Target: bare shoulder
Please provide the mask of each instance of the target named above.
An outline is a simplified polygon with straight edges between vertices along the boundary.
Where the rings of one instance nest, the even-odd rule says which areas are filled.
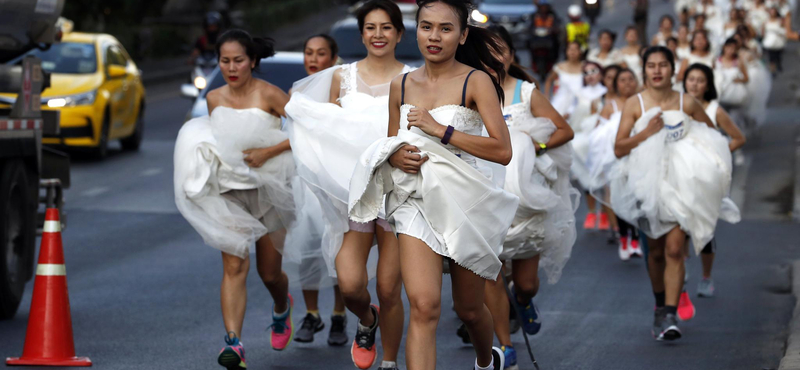
[[[633,117],[639,116],[642,114],[638,96],[635,95],[628,98],[625,102],[623,109],[624,114],[631,114],[635,116]]]
[[[207,101],[210,103],[218,103],[222,97],[223,93],[222,90],[226,88],[226,86],[222,86],[222,87],[217,88],[208,92],[206,96]]]
[[[684,107],[687,112],[693,112],[699,109],[700,110],[704,110],[703,106],[692,96],[688,94],[680,94],[683,99],[683,103]]]
[[[494,89],[494,84],[493,79],[485,72],[480,70],[476,70],[471,73],[470,77],[469,84],[475,84],[475,86],[481,89],[489,87]]]

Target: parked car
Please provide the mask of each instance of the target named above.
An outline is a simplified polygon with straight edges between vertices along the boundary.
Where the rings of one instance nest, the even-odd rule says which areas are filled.
[[[60,110],[60,134],[56,137],[44,137],[41,143],[76,148],[90,148],[99,159],[106,158],[109,141],[119,139],[124,150],[138,150],[143,137],[145,100],[145,90],[141,80],[141,73],[120,42],[113,36],[106,34],[69,32],[64,35],[61,43],[54,44],[47,50],[34,49],[22,56],[7,63],[16,65],[27,55],[34,55],[42,60],[42,69],[51,74],[51,85],[43,91],[41,99],[41,110]],[[0,94],[0,108],[11,106],[16,99],[16,94]]]
[[[330,33],[337,43],[339,48],[339,56],[347,63],[349,63],[363,59],[367,56],[367,50],[363,43],[356,18],[348,17],[334,24]],[[404,63],[413,67],[419,67],[424,64],[424,60],[420,52],[416,39],[416,21],[409,19],[404,19],[404,24],[406,31],[396,49],[396,57],[399,61]]]
[[[258,70],[254,71],[254,76],[267,81],[288,93],[294,83],[295,82],[307,76],[303,62],[303,53],[299,52],[278,52],[273,57],[262,59]],[[192,84],[184,84],[182,87],[182,95],[188,98],[195,99],[192,109],[187,114],[186,120],[202,116],[208,115],[208,109],[206,97],[208,92],[225,85],[224,77],[217,66],[209,76],[209,81],[207,85],[203,90],[199,90]]]
[[[533,15],[537,9],[532,0],[482,0],[477,9],[484,16],[483,21],[504,26],[516,41],[523,43],[529,39],[529,32]],[[482,17],[477,17],[473,13],[473,19]]]

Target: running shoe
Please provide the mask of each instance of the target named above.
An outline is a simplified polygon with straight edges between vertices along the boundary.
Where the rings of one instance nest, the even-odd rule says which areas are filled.
[[[601,230],[609,230],[610,228],[609,218],[608,214],[604,213],[600,213],[600,219],[598,225],[598,229]]]
[[[464,323],[462,323],[457,330],[457,334],[462,340],[463,344],[467,345],[471,345],[471,340],[467,329]]]
[[[630,256],[633,257],[643,257],[643,252],[640,247],[639,245],[639,241],[637,238],[633,237],[630,240],[629,251],[630,249]]]
[[[630,259],[631,255],[631,250],[629,250],[628,245],[628,237],[619,237],[619,251],[618,249],[619,256],[622,261],[627,261]]]
[[[523,321],[522,326],[526,333],[530,335],[535,335],[540,331],[542,323],[541,322],[538,309],[532,299],[531,299],[525,307],[522,307],[520,314]]]
[[[375,320],[371,328],[366,328],[366,330],[362,330],[360,323],[351,348],[351,357],[356,367],[360,369],[368,369],[373,366],[377,358],[377,353],[375,341],[379,320],[379,310],[377,306],[371,304],[371,309],[375,318]]]
[[[715,289],[713,279],[709,278],[704,278],[698,283],[697,294],[700,297],[713,297]]]
[[[588,213],[586,216],[584,223],[584,229],[596,229],[597,225],[597,215],[594,213]]]
[[[688,292],[684,290],[680,296],[678,308],[677,312],[679,317],[681,321],[689,321],[695,316],[696,312],[695,308],[693,304],[690,299]]]
[[[296,333],[295,340],[302,343],[308,343],[313,342],[315,333],[322,331],[324,329],[325,325],[321,318],[317,315],[314,315],[308,312],[303,320],[300,329]]]
[[[519,368],[517,361],[517,355],[515,350],[513,346],[501,346],[500,348],[503,352],[505,360],[504,368],[502,369],[509,370],[518,370]]]
[[[347,317],[344,315],[331,315],[331,326],[328,339],[328,344],[332,346],[342,346],[346,344],[349,339],[347,336],[345,331],[347,323]]]
[[[247,369],[245,358],[245,352],[243,346],[237,337],[231,338],[226,335],[225,338],[226,345],[220,352],[218,359],[219,364],[229,370]]]
[[[270,341],[272,348],[277,351],[282,351],[290,344],[293,339],[294,333],[294,327],[292,321],[293,299],[290,293],[288,296],[289,302],[289,306],[287,312],[279,316],[276,315],[273,308],[272,313],[273,323],[269,326],[272,330]]]
[[[505,369],[505,360],[504,351],[497,347],[492,347],[493,367],[494,370],[501,370]]]
[[[651,332],[655,339],[659,340],[659,336],[661,332],[661,328],[666,317],[667,313],[665,307],[656,307],[654,313],[654,317],[653,326]]]
[[[676,340],[681,338],[682,334],[678,326],[678,320],[676,316],[672,314],[666,314],[662,322],[657,340],[662,341],[671,341]]]

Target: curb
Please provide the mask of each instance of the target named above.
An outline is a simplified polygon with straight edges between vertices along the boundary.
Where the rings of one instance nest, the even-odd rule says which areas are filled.
[[[797,260],[792,263],[791,277],[792,283],[792,292],[795,297],[796,301],[789,327],[790,334],[787,341],[785,354],[780,363],[779,370],[800,370],[800,303],[800,282],[800,260]]]

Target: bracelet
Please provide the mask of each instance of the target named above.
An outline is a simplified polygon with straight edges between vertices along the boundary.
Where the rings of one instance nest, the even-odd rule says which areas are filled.
[[[449,142],[452,135],[454,131],[454,127],[452,125],[448,125],[448,126],[441,140],[441,142],[442,144],[447,145]]]

